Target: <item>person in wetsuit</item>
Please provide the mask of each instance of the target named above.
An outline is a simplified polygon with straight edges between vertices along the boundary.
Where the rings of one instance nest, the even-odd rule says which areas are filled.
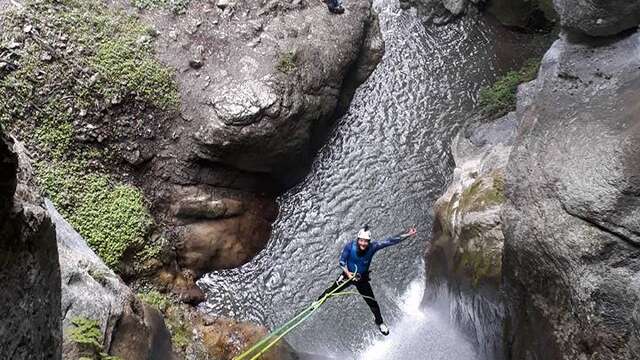
[[[352,285],[354,285],[365,301],[374,315],[375,322],[382,334],[389,335],[389,329],[384,323],[379,306],[370,284],[369,271],[369,267],[372,259],[375,253],[382,249],[399,243],[405,239],[416,235],[416,228],[409,228],[406,233],[390,237],[381,241],[371,241],[371,235],[367,225],[366,225],[359,231],[357,239],[349,242],[345,245],[342,251],[339,262],[342,272],[335,282],[320,295],[319,299],[338,288],[342,290]],[[350,282],[346,280],[353,278]]]
[[[328,8],[331,13],[337,14],[341,14],[345,11],[343,6],[342,5],[340,0],[324,0],[327,4]]]

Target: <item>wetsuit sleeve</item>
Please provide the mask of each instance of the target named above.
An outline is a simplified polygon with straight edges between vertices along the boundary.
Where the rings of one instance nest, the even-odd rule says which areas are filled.
[[[343,267],[347,266],[347,262],[351,246],[351,242],[348,242],[344,247],[341,254],[339,262],[339,264],[342,268]]]
[[[405,239],[400,234],[393,236],[392,236],[385,239],[381,241],[378,241],[373,244],[374,246],[374,250],[377,251],[390,246],[395,245],[401,242],[401,241]]]

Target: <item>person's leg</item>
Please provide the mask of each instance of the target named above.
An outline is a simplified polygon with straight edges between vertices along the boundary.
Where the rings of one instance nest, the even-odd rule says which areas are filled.
[[[376,325],[380,325],[384,322],[381,313],[380,308],[377,301],[375,300],[375,296],[371,287],[369,281],[363,279],[355,284],[358,291],[360,293],[374,315]]]
[[[339,288],[344,288],[351,285],[353,282],[349,281],[346,285],[345,282],[346,278],[343,273],[321,294],[317,299],[318,300],[319,300],[326,295]],[[335,292],[340,291],[339,289]]]

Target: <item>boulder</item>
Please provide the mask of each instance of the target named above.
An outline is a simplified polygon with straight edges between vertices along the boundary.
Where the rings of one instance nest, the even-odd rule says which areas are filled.
[[[233,320],[222,318],[218,318],[211,321],[207,321],[200,324],[197,329],[201,334],[203,344],[208,354],[216,359],[231,359],[239,354],[245,349],[258,341],[268,334],[268,329],[248,322],[238,322]],[[259,358],[266,360],[294,360],[298,358],[291,347],[283,340]]]
[[[640,23],[640,1],[636,0],[593,0],[589,1],[575,0],[554,0],[554,6],[561,20],[561,25],[568,29],[592,36],[607,36],[614,35],[626,30],[637,27]]]
[[[61,295],[60,274],[54,228],[33,180],[32,169],[21,145],[14,140],[0,133],[0,280],[4,287],[0,297],[0,359],[61,359],[61,342],[60,299]]]
[[[636,32],[606,39],[575,39],[564,34],[545,55],[530,104],[521,116],[521,126],[506,169],[506,203],[503,210],[503,230],[505,237],[503,269],[508,315],[505,331],[508,356],[514,359],[640,359],[640,195],[640,101],[640,59],[637,55],[640,34]]]
[[[510,113],[504,117],[488,122],[476,119],[460,131],[452,145],[455,167],[452,180],[445,192],[434,204],[433,239],[427,248],[426,258],[427,270],[427,282],[426,301],[447,303],[453,319],[475,342],[484,359],[503,359],[502,336],[502,325],[504,317],[504,308],[501,293],[503,235],[501,213],[504,202],[504,172],[518,125],[516,113]]]
[[[366,79],[381,57],[382,39],[369,0],[356,0],[345,4],[347,15],[338,17],[330,13],[322,2],[291,5],[240,0],[233,2],[225,1],[192,3],[184,16],[177,17],[160,13],[143,14],[143,18],[154,25],[159,35],[156,41],[157,57],[177,70],[177,80],[181,88],[182,116],[190,121],[176,123],[182,133],[179,146],[173,149],[184,158],[194,158],[227,165],[250,173],[267,173],[274,177],[287,178],[293,174],[289,169],[308,164],[313,153],[312,141],[316,133],[326,130],[334,118],[344,90],[350,87],[348,74],[361,70],[367,74],[355,78],[357,85]],[[204,59],[200,67],[193,69],[185,60],[185,53],[196,52]]]
[[[189,271],[196,279],[209,270],[237,267],[250,260],[257,252],[263,248],[270,236],[271,226],[277,215],[277,207],[272,199],[230,189],[223,189],[200,185],[202,186],[177,186],[172,189],[173,196],[168,200],[173,204],[171,209],[172,219],[172,235],[175,239],[177,260],[180,269]],[[177,274],[175,280],[186,278]],[[175,283],[180,289],[185,286]]]
[[[103,262],[88,246],[83,238],[66,222],[49,201],[46,201],[47,209],[56,228],[56,232],[62,278],[62,301],[61,305],[64,333],[65,333],[63,349],[65,359],[74,359],[84,356],[91,356],[97,352],[104,352],[125,359],[172,359],[171,340],[161,315],[154,309],[143,304],[112,270],[107,267]],[[102,344],[99,349],[81,344],[71,336],[78,320],[96,322],[96,330],[100,333],[98,341]]]

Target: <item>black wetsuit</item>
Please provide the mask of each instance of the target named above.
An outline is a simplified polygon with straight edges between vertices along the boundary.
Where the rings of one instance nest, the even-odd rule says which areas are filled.
[[[351,286],[355,286],[357,290],[363,297],[363,298],[369,307],[374,316],[375,322],[378,325],[382,324],[383,320],[378,302],[375,300],[375,296],[369,281],[369,275],[368,272],[360,276],[359,280],[355,280],[349,281],[345,286],[344,282],[347,278],[346,274],[342,273],[330,287],[326,289],[318,299],[322,298],[323,296],[341,286],[339,292]]]

